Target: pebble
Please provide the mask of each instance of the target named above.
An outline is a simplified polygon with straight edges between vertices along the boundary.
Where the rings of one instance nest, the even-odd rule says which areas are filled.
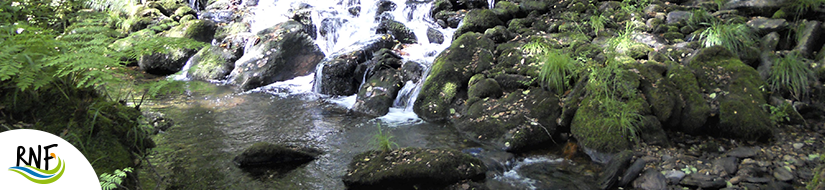
[[[792,145],[794,149],[801,149],[804,145],[804,143],[793,143],[793,145]]]
[[[665,172],[665,177],[670,183],[671,184],[677,184],[687,175],[683,172],[678,170],[670,170]]]
[[[784,181],[789,181],[793,179],[794,177],[793,173],[787,169],[783,167],[776,167],[775,169],[774,167],[773,175],[777,180]]]
[[[748,158],[752,157],[756,155],[760,149],[761,148],[755,147],[738,147],[728,151],[726,155],[738,158]]]

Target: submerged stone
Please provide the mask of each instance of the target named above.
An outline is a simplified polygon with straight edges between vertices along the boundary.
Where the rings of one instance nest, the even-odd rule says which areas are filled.
[[[234,158],[233,162],[236,166],[241,167],[270,166],[281,165],[288,165],[292,164],[299,165],[314,160],[317,156],[321,154],[321,151],[315,149],[294,147],[279,145],[263,142],[259,142],[246,149],[239,155]]]

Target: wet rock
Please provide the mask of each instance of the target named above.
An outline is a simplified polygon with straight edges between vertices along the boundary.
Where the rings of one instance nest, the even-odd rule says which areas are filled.
[[[303,32],[309,35],[313,39],[317,39],[317,28],[312,19],[312,14],[313,8],[311,5],[304,3],[300,3],[295,7],[289,10],[292,15],[288,16],[293,20],[298,22],[302,24],[303,28]]]
[[[475,147],[477,148],[471,148],[462,150],[463,153],[469,154],[481,160],[487,167],[488,171],[492,171],[502,173],[509,169],[509,166],[505,166],[505,164],[510,163],[515,159],[515,156],[511,153],[503,151],[497,150],[486,150],[481,148]]]
[[[389,35],[384,35],[358,42],[353,46],[349,48],[351,50],[342,53],[330,56],[319,63],[320,71],[315,73],[315,78],[320,80],[315,82],[313,88],[320,93],[330,95],[341,95],[348,96],[357,93],[359,86],[363,80],[366,69],[366,65],[359,65],[373,58],[373,53],[383,48],[392,48],[397,42]]]
[[[721,188],[726,186],[726,181],[721,178],[703,174],[696,173],[689,175],[685,178],[678,184],[693,187],[698,187],[704,189],[716,189]]]
[[[659,190],[666,189],[667,185],[667,181],[665,177],[662,173],[657,171],[653,169],[647,169],[640,177],[633,181],[633,186],[635,189],[646,190]]]
[[[342,178],[345,185],[351,189],[375,189],[398,188],[405,189],[415,187],[427,189],[434,188],[440,188],[459,181],[467,179],[479,180],[484,179],[487,168],[480,160],[459,151],[438,149],[404,148],[387,152],[381,151],[370,151],[359,154],[354,157],[348,166],[348,171]]]
[[[194,49],[178,48],[174,48],[168,53],[155,53],[148,55],[141,56],[138,61],[139,68],[147,73],[157,75],[166,75],[173,74],[181,70],[184,65],[189,58],[198,51]]]
[[[375,55],[370,64],[370,69],[368,69],[367,79],[361,86],[352,109],[354,111],[372,116],[382,116],[388,113],[401,87],[402,83],[401,77],[398,69],[401,65],[400,57],[391,52],[387,49],[382,49]]]
[[[244,1],[244,5],[249,6],[257,6],[259,1],[260,0],[244,0],[243,3]]]
[[[638,159],[632,163],[626,170],[622,176],[621,179],[618,184],[619,187],[623,187],[629,184],[637,178],[644,168],[646,163],[648,163],[644,160],[642,159]],[[662,176],[662,180],[664,183],[664,176]]]
[[[309,36],[303,32],[303,28],[301,24],[295,21],[289,21],[276,25],[259,33],[259,37],[261,41],[253,50],[248,51],[248,55],[237,61],[234,69],[230,77],[230,83],[236,85],[243,90],[248,90],[273,83],[279,81],[283,81],[312,73],[315,69],[316,65],[324,58],[324,54]]]
[[[732,149],[725,154],[729,156],[737,158],[750,158],[756,156],[760,149],[759,147],[737,147],[733,149]]]
[[[766,103],[765,94],[759,88],[766,85],[756,70],[752,67],[744,64],[729,51],[720,46],[716,46],[699,50],[686,65],[696,71],[696,78],[712,109],[712,116],[717,119],[712,120],[711,127],[708,134],[734,138],[765,141],[771,137],[771,124],[767,113],[760,107]]]
[[[498,25],[504,25],[505,23],[500,20],[495,14],[494,12],[488,9],[476,9],[470,11],[464,18],[463,25],[459,28],[455,32],[454,36],[459,36],[465,33],[470,32],[485,32],[488,28],[492,28]]]
[[[823,30],[821,22],[813,20],[815,21],[805,21],[805,28],[797,35],[801,36],[799,41],[793,51],[799,51],[804,57],[809,58],[813,58],[813,52],[820,49],[823,45],[821,34],[823,33]]]
[[[240,57],[235,53],[230,50],[214,46],[210,46],[202,49],[191,58],[192,64],[187,74],[193,79],[200,80],[223,80],[234,69],[234,62]]]
[[[691,16],[692,18],[693,13],[689,11],[672,11],[667,14],[666,21],[667,24],[672,25],[670,24],[685,23]]]
[[[421,78],[424,71],[425,67],[423,64],[413,61],[406,61],[402,66],[402,81],[412,81],[413,83],[417,83]]]
[[[630,161],[632,158],[632,151],[628,150],[625,150],[615,154],[605,167],[597,180],[598,188],[603,190],[612,189],[619,181],[619,177],[628,166]]]
[[[681,181],[686,175],[684,172],[677,170],[670,170],[665,172],[665,178],[668,180],[669,184],[679,184]]]
[[[466,115],[456,124],[457,129],[469,139],[481,143],[513,152],[522,151],[526,148],[551,142],[551,135],[555,133],[556,127],[555,119],[560,115],[560,108],[557,100],[549,91],[533,88],[525,91],[517,90],[499,99],[487,98],[483,99],[473,98],[467,101],[469,105]],[[482,80],[493,80],[489,79],[478,79]]]
[[[794,179],[794,175],[792,171],[783,167],[775,167],[773,170],[773,177],[780,181],[790,181]]]
[[[168,37],[178,37],[189,38],[198,41],[208,43],[210,44],[217,29],[217,25],[213,22],[209,20],[192,20],[190,21],[184,22],[177,26],[172,28],[164,34]]]
[[[443,43],[444,39],[444,35],[439,31],[433,28],[428,28],[427,31],[428,42],[433,43],[439,44]]]
[[[303,148],[279,145],[263,142],[259,142],[246,149],[239,155],[234,158],[233,162],[236,166],[244,168],[245,167],[254,167],[292,164],[299,165],[314,160],[319,155],[323,153],[319,150],[308,148]]]
[[[734,0],[726,2],[723,9],[735,9],[742,13],[749,15],[755,15],[764,16],[768,17],[771,16],[784,5],[787,0]]]
[[[517,171],[518,173],[526,178],[531,179],[536,181],[531,186],[537,189],[553,189],[576,190],[588,190],[597,189],[594,182],[587,177],[583,176],[582,175],[565,169],[560,165],[562,164],[555,161],[551,161],[547,162],[541,162],[518,166]],[[561,158],[559,162],[563,161]]]
[[[377,29],[376,28],[376,33],[381,34],[390,34],[394,36],[399,42],[412,44],[417,43],[417,38],[412,30],[411,30],[402,23],[394,20],[382,20]]]
[[[393,2],[388,0],[378,0],[380,1],[376,2],[377,8],[375,17],[377,18],[382,14],[386,12],[390,12],[395,10],[397,5]]]
[[[761,34],[765,34],[773,32],[779,32],[788,28],[788,22],[784,19],[772,19],[764,17],[756,17],[747,22],[747,25],[754,29],[754,32]]]
[[[489,39],[477,33],[468,33],[463,35],[453,42],[450,47],[440,53],[436,58],[433,64],[429,75],[425,81],[417,98],[413,109],[416,114],[424,120],[431,122],[445,121],[453,114],[449,111],[452,107],[452,105],[457,99],[464,98],[459,95],[465,93],[467,89],[466,85],[469,81],[470,77],[487,69],[492,66],[493,59],[493,55],[491,51],[495,44]]]

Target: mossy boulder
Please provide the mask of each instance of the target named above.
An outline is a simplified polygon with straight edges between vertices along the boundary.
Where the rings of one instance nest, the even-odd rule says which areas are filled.
[[[705,130],[712,134],[736,138],[765,140],[770,138],[772,129],[768,114],[761,107],[766,104],[766,93],[760,89],[768,85],[760,77],[755,69],[745,64],[729,51],[719,46],[715,46],[701,50],[689,60],[687,66],[694,70],[700,88],[704,94],[712,109],[712,115],[715,119],[710,124],[710,130]]]
[[[560,114],[561,110],[558,99],[551,92],[537,88],[532,88],[528,90],[517,90],[499,99],[488,98],[467,100],[469,106],[464,117],[456,125],[459,131],[471,140],[509,151],[523,151],[527,148],[549,142],[556,129],[556,120]],[[478,79],[482,81],[490,79]]]
[[[310,74],[315,70],[316,65],[326,56],[314,42],[311,37],[304,33],[301,24],[295,21],[288,21],[272,27],[261,32],[258,37],[262,40],[256,47],[246,52],[255,54],[248,59],[239,60],[231,74],[230,83],[238,85],[241,90],[248,90],[280,81],[288,80],[298,76],[302,76]]]
[[[177,21],[181,20],[179,19],[187,15],[191,15],[197,17],[197,12],[191,8],[187,6],[183,6],[178,8],[177,8],[171,17]]]
[[[576,111],[570,126],[571,134],[578,140],[578,144],[585,148],[601,153],[614,153],[631,148],[630,138],[619,123],[616,118],[606,115],[599,102],[591,97],[586,97],[581,103]],[[627,104],[643,104],[644,100],[638,95],[635,99],[628,100]]]
[[[382,35],[357,43],[358,47],[353,47],[353,51],[331,55],[320,62],[318,66],[320,71],[315,73],[315,78],[320,80],[315,82],[313,88],[322,94],[333,95],[343,95],[347,96],[352,95],[358,92],[359,86],[364,79],[364,75],[367,69],[367,65],[362,64],[373,58],[375,52],[385,48],[391,48],[398,43],[391,35]]]
[[[348,171],[342,178],[345,185],[350,189],[385,189],[389,188],[400,189],[412,189],[421,188],[425,189],[442,188],[453,183],[463,180],[484,180],[487,168],[481,160],[456,150],[409,148],[404,148],[387,152],[381,151],[369,151],[356,155],[348,165]]]
[[[217,25],[213,21],[207,20],[190,20],[185,22],[184,22],[166,32],[164,36],[171,37],[180,37],[189,38],[198,41],[208,43],[210,44],[217,29]]]
[[[672,115],[681,113],[680,104],[676,103],[679,101],[679,92],[673,82],[666,79],[664,75],[667,70],[666,66],[653,62],[648,62],[644,64],[637,64],[631,65],[638,73],[641,78],[640,89],[645,98],[650,106],[652,112],[659,122],[666,122],[671,119]]]
[[[677,125],[671,125],[673,129],[691,134],[696,134],[702,132],[702,128],[705,124],[710,116],[711,113],[710,106],[705,102],[704,95],[692,70],[682,65],[675,64],[669,69],[666,75],[666,79],[674,84],[675,89],[679,91],[679,96],[680,98],[675,109],[681,109],[681,114],[675,115],[673,116],[678,118],[679,121]]]
[[[290,146],[279,145],[263,142],[258,142],[246,149],[232,160],[234,164],[239,167],[252,167],[269,166],[287,164],[295,164],[299,165],[314,160],[317,156],[321,154],[320,150]]]
[[[468,98],[488,98],[486,97],[498,98],[503,94],[502,90],[499,84],[493,79],[489,78],[485,78],[481,73],[471,78],[468,85],[469,86],[468,93]]]
[[[417,43],[417,38],[411,29],[407,28],[403,23],[393,20],[382,20],[379,25],[375,33],[382,34],[390,34],[394,36],[399,42],[403,43],[412,44]]]
[[[515,4],[511,2],[505,1],[500,1],[495,4],[495,8],[491,10],[497,15],[500,20],[505,21],[511,20],[512,18],[525,16],[526,15],[521,13],[519,7]]]
[[[549,1],[539,0],[518,0],[516,1],[520,8],[523,12],[530,13],[535,11],[536,13],[541,14],[545,13],[552,9],[554,4]]]
[[[250,32],[250,28],[249,27],[246,23],[240,22],[232,22],[232,23],[224,25],[219,26],[216,31],[214,37],[215,39],[222,40],[229,36],[233,36],[241,33]]]
[[[376,53],[366,74],[366,80],[361,86],[358,92],[355,103],[352,109],[357,112],[372,116],[382,116],[388,113],[402,85],[401,74],[398,69],[402,66],[401,57],[393,53],[387,49],[383,49]]]
[[[499,19],[495,13],[491,10],[487,9],[476,9],[470,11],[464,18],[464,24],[457,29],[454,35],[456,36],[460,36],[465,33],[470,32],[483,32],[489,28],[492,28],[498,25],[504,25],[505,23]]]
[[[493,66],[493,55],[491,51],[494,47],[494,42],[478,33],[471,32],[463,35],[453,42],[450,47],[440,53],[436,58],[430,72],[423,85],[420,93],[416,99],[413,111],[426,121],[434,122],[445,121],[452,115],[449,111],[457,100],[466,97],[467,84],[471,76],[488,69]]]
[[[170,49],[169,53],[155,53],[148,55],[141,56],[138,60],[138,65],[141,70],[146,72],[146,73],[158,75],[166,75],[173,74],[180,71],[190,57],[197,53],[197,49],[177,48],[173,48],[175,49]]]
[[[192,64],[187,74],[193,79],[202,80],[221,80],[226,79],[226,77],[234,68],[234,63],[239,57],[236,53],[224,48],[213,46],[209,46],[202,49],[191,58]]]
[[[497,43],[503,43],[508,41],[514,38],[516,35],[505,28],[504,26],[499,25],[492,28],[487,29],[484,31],[484,35],[492,40]]]

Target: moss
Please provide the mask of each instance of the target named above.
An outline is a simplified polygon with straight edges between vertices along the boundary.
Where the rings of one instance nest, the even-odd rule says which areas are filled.
[[[487,28],[492,28],[498,25],[504,25],[505,23],[499,19],[497,15],[491,10],[487,9],[474,9],[467,13],[463,21],[464,24],[459,27],[456,31],[454,35],[459,36],[465,33],[470,32],[484,32]]]
[[[505,1],[500,1],[495,4],[495,8],[492,10],[498,17],[500,19],[503,21],[511,20],[513,18],[519,16],[519,6],[511,2]]]
[[[508,22],[508,30],[521,34],[531,34],[535,32],[531,27],[532,27],[533,19],[531,18],[515,18],[517,19],[513,19]]]
[[[684,34],[683,34],[679,32],[667,32],[663,34],[663,37],[669,41],[672,41],[678,39],[683,39],[685,38]]]
[[[585,98],[581,103],[571,123],[571,132],[581,145],[587,148],[606,153],[613,153],[630,148],[630,143],[618,125],[608,117],[602,114],[597,103],[592,103],[593,99],[591,98]]]
[[[501,96],[503,92],[499,84],[493,79],[487,78],[483,78],[485,79],[480,79],[474,83],[470,81],[468,92],[468,96],[472,98],[472,97],[485,98],[489,97],[493,98],[497,98]]]
[[[458,94],[466,91],[466,86],[471,76],[475,75],[479,64],[489,64],[493,63],[491,50],[494,46],[493,42],[489,39],[484,37],[480,34],[472,32],[464,34],[451,44],[449,48],[443,51],[436,58],[431,69],[430,73],[426,79],[419,95],[416,99],[414,110],[419,116],[428,121],[445,121],[449,115],[450,104],[452,104]]]
[[[190,69],[188,75],[193,78],[198,79],[215,80],[219,80],[224,79],[231,71],[234,65],[231,60],[223,57],[224,56],[219,53],[223,50],[221,48],[212,46],[208,46],[203,48],[196,54],[192,57],[193,64]]]
[[[710,114],[710,108],[704,99],[700,88],[695,76],[691,70],[681,65],[675,65],[667,71],[666,80],[667,80],[673,83],[675,88],[680,92],[681,101],[676,104],[682,109],[681,120],[678,130],[688,133],[694,134],[698,133],[706,122]]]
[[[783,9],[779,9],[781,10],[778,10],[773,14],[771,18],[775,19],[779,19],[786,18],[787,16],[787,15]]]

